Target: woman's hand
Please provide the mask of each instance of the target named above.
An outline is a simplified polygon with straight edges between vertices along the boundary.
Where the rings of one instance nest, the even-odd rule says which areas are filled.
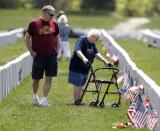
[[[88,59],[86,58],[85,59],[84,57],[83,62],[85,65],[88,61]]]
[[[103,63],[109,67],[113,67],[113,65],[107,61],[106,61]]]

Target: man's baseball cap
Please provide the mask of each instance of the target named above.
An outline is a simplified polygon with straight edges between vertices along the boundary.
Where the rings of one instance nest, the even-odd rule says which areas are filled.
[[[49,13],[54,15],[55,13],[55,8],[51,5],[45,5],[47,6],[43,6],[42,10],[44,11],[49,10]]]

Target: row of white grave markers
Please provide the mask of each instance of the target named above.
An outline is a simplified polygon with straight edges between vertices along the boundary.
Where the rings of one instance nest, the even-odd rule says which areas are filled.
[[[22,38],[23,37],[24,29],[22,28],[17,28],[19,29],[15,29],[7,32],[0,32],[0,46],[5,46],[6,45],[15,43],[19,37]]]
[[[144,29],[146,30],[142,30],[140,35],[138,39],[141,40],[148,45],[153,47],[157,47],[160,48],[160,35],[157,34],[148,29]]]
[[[145,87],[144,89],[144,93],[145,95],[150,97],[150,101],[152,104],[153,109],[155,109],[158,113],[158,118],[159,118],[160,118],[160,108],[159,104],[160,94],[160,87],[150,78],[141,70],[139,69],[138,68],[135,64],[130,58],[126,51],[119,46],[115,41],[105,30],[101,30],[102,37],[101,38],[105,47],[110,49],[108,49],[108,50],[111,56],[116,55],[114,56],[118,56],[119,60],[119,68],[121,69],[122,73],[126,73],[128,75],[130,84],[131,86],[137,84],[135,83],[139,83],[141,84]],[[155,131],[159,131],[157,130],[160,129],[160,120],[158,119],[158,123],[155,128]]]
[[[7,96],[7,94],[11,92],[12,89],[16,87],[16,86],[20,84],[21,81],[31,73],[32,61],[32,59],[29,53],[30,52],[27,52],[23,54],[14,60],[10,62],[9,62],[5,65],[4,66],[0,66],[0,101]]]

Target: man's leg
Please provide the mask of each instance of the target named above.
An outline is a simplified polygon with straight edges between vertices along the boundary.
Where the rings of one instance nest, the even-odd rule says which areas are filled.
[[[34,99],[34,104],[37,105],[39,104],[39,100],[38,93],[39,84],[40,80],[37,80],[33,79],[32,81],[32,85],[34,96],[33,95]]]
[[[43,97],[47,97],[50,89],[51,88],[52,78],[53,77],[46,77],[43,89]]]
[[[50,106],[50,104],[48,104],[47,99],[48,94],[51,87],[52,79],[52,77],[47,77],[46,75],[45,82],[43,88],[43,94],[42,99],[40,104],[42,105],[40,106]]]
[[[57,53],[53,53],[52,55],[47,57],[47,61],[45,67],[45,77],[46,75],[45,80],[45,82],[43,88],[43,94],[42,99],[40,104],[43,106],[50,106],[47,101],[47,97],[50,89],[51,87],[52,81],[52,77],[58,76],[57,75]]]
[[[39,84],[40,80],[37,80],[33,79],[32,82],[33,92],[34,94],[38,94],[38,92]]]

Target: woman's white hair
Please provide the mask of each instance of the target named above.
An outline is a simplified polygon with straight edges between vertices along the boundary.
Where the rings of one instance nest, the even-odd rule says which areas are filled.
[[[68,21],[67,16],[63,14],[64,15],[61,15],[58,19],[58,23],[67,23]]]
[[[101,37],[101,34],[99,30],[97,29],[92,29],[87,33],[87,37],[93,36],[97,36],[95,37],[99,38]]]

